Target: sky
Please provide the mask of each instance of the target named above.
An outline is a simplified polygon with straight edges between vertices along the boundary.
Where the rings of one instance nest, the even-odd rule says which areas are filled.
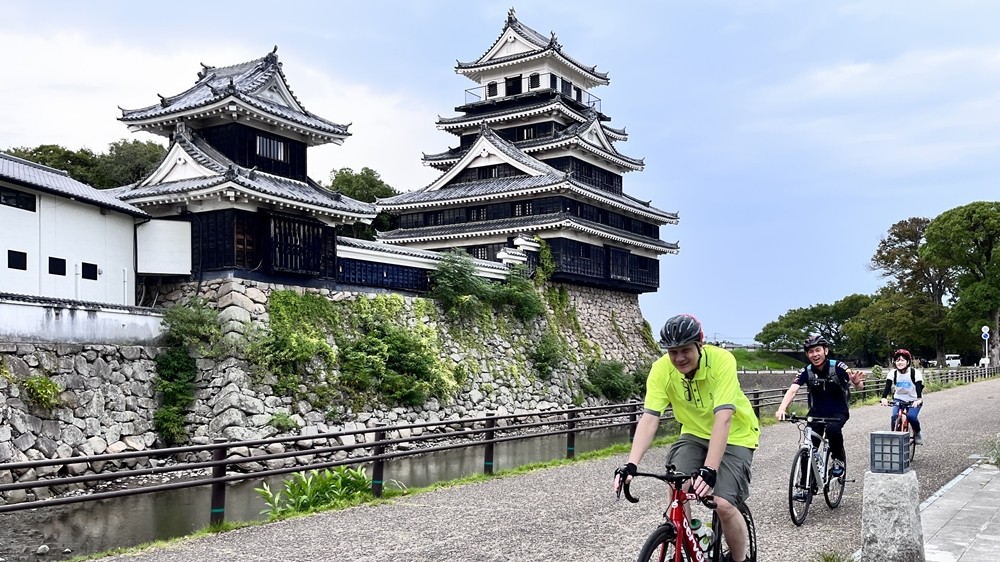
[[[618,151],[645,160],[645,170],[624,175],[624,191],[663,210],[679,212],[681,222],[661,228],[661,239],[681,244],[679,255],[662,255],[660,290],[639,297],[643,314],[656,331],[670,315],[686,311],[701,318],[708,339],[750,343],[763,326],[791,309],[834,302],[854,293],[872,294],[886,282],[867,266],[879,243],[894,223],[913,217],[931,217],[974,201],[996,200],[1000,141],[1000,4],[987,0],[942,2],[761,0],[513,2],[488,0],[221,2],[80,2],[4,0],[0,31],[6,70],[0,85],[0,149],[53,144],[105,152],[109,143],[123,139],[158,140],[147,133],[131,133],[118,120],[120,109],[145,107],[194,85],[201,64],[224,66],[260,58],[276,47],[291,89],[308,110],[333,122],[350,123],[352,136],[343,144],[310,148],[309,176],[326,184],[333,169],[372,167],[394,188],[406,191],[426,186],[439,175],[420,158],[457,145],[457,137],[435,128],[437,117],[451,117],[475,83],[455,73],[456,61],[476,61],[499,36],[512,5],[520,21],[545,35],[554,31],[567,54],[610,75],[610,85],[593,89],[612,125],[630,133]]]

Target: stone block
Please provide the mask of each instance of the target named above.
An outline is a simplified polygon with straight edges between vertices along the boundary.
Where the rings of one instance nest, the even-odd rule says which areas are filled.
[[[921,562],[925,561],[922,528],[919,510],[920,499],[916,472],[912,471],[900,474],[866,472],[864,480],[862,515],[862,545],[861,562]]]

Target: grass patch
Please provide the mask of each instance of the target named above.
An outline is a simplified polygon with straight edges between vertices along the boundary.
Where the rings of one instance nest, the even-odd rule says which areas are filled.
[[[805,367],[803,363],[783,354],[764,350],[758,350],[752,351],[745,349],[734,349],[730,350],[736,359],[738,370],[797,370]]]
[[[852,556],[848,554],[845,554],[833,551],[827,551],[823,552],[817,553],[810,559],[810,562],[852,562],[853,560]]]

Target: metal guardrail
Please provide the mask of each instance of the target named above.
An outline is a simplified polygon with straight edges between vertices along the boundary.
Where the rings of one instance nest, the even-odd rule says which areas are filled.
[[[0,484],[0,492],[48,488],[58,494],[80,485],[88,485],[134,477],[207,469],[211,469],[211,477],[81,495],[74,495],[0,505],[0,513],[85,502],[201,486],[211,486],[211,524],[219,524],[224,520],[226,483],[340,466],[372,464],[372,492],[377,498],[383,494],[384,463],[392,459],[469,447],[484,447],[483,473],[494,473],[494,448],[497,443],[566,434],[566,459],[575,457],[575,436],[581,432],[629,426],[631,441],[642,409],[642,402],[631,402],[622,404],[481,417],[368,428],[320,434],[292,436],[237,442],[219,439],[213,444],[0,464],[0,478],[9,473],[12,482]],[[303,465],[226,475],[229,467],[303,456],[313,457],[355,451],[362,455],[338,460],[324,460]],[[928,380],[935,383],[968,382],[995,376],[1000,369],[993,367],[926,373]],[[745,391],[759,418],[762,409],[779,405],[788,388]],[[141,460],[152,463],[150,467],[80,474],[96,465],[104,465],[116,461]],[[264,455],[244,456],[233,454],[236,449],[294,443],[298,448]],[[212,461],[169,464],[159,464],[154,461],[182,454],[212,452]],[[868,378],[863,389],[854,393],[862,399],[881,395],[885,380]],[[425,444],[433,441],[446,442],[407,450],[391,450],[396,445]],[[55,468],[54,473],[76,473],[76,476],[37,477],[39,470],[44,474]],[[422,430],[419,436],[391,437],[417,429]],[[801,388],[794,401],[804,400],[807,392]],[[25,480],[17,481],[17,472],[33,475]],[[662,419],[672,419],[672,412],[668,410]],[[443,431],[423,433],[424,429]]]

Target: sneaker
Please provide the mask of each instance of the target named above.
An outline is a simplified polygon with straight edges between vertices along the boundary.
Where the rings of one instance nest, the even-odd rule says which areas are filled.
[[[830,471],[830,476],[833,478],[839,478],[844,476],[845,471],[844,464],[838,460],[834,460],[832,463],[832,467]]]
[[[805,502],[808,498],[806,490],[802,489],[798,489],[793,495],[793,500],[798,501]]]
[[[915,444],[920,445],[924,444],[923,443],[923,438],[921,432],[916,432],[914,437],[915,443]]]

